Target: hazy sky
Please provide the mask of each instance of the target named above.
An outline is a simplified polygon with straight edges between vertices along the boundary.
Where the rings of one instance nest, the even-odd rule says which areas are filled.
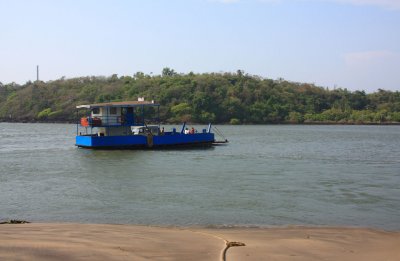
[[[63,76],[69,78],[81,76],[101,75],[108,76],[115,73],[119,75],[132,75],[139,70],[146,73],[160,74],[163,67],[170,67],[179,72],[234,72],[240,69],[248,73],[274,79],[281,77],[289,81],[313,83],[325,87],[339,87],[370,92],[379,89],[400,90],[400,0],[178,0],[111,0],[107,1],[73,0],[42,1],[0,0],[0,82],[5,83],[15,82],[22,83],[36,78],[36,65],[40,65],[40,78],[45,81],[58,79]]]

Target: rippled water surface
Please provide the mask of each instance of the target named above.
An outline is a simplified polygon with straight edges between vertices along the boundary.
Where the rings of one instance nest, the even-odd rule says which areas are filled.
[[[139,151],[95,151],[76,148],[74,144],[75,125],[63,124],[22,124],[0,123],[0,219],[22,219],[34,221],[58,221],[104,223],[123,223],[165,225],[254,225],[259,226],[282,225],[333,225],[364,226],[400,230],[400,126],[217,126],[230,140],[229,145],[205,149],[181,150]]]

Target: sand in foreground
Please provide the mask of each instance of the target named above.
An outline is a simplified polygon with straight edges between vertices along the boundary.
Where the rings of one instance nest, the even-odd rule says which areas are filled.
[[[226,250],[226,260],[367,260],[400,260],[400,232],[387,232],[368,229],[350,228],[317,228],[299,227],[277,228],[239,228],[217,229],[195,228],[175,228],[120,225],[69,224],[12,224],[0,225],[0,260],[222,260],[227,241],[243,242],[246,246],[232,247]]]

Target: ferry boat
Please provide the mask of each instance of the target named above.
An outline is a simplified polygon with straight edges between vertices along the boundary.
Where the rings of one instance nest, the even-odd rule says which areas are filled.
[[[214,133],[211,132],[211,123],[205,128],[199,131],[192,128],[189,130],[184,122],[179,132],[175,127],[170,131],[164,130],[164,127],[160,128],[159,113],[159,107],[161,106],[153,101],[145,101],[144,98],[139,98],[138,101],[112,102],[83,105],[76,106],[78,115],[80,110],[85,110],[87,116],[81,118],[77,121],[76,138],[76,146],[84,148],[99,149],[113,149],[154,148],[159,148],[185,146],[210,146],[215,142]],[[156,123],[156,125],[150,125],[150,123]]]

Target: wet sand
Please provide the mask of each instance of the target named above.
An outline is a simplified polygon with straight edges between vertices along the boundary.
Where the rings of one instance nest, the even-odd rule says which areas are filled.
[[[400,232],[390,232],[360,228],[293,227],[265,228],[187,228],[122,225],[51,223],[32,223],[30,224],[8,224],[0,225],[0,260],[224,260],[224,253],[226,260],[364,260],[400,260]],[[232,245],[246,244],[244,246],[235,246],[227,248],[228,242],[237,242]]]

